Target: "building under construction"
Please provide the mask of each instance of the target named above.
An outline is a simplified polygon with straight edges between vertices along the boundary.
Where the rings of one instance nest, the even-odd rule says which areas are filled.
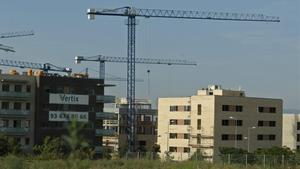
[[[93,79],[83,75],[62,76],[55,74],[44,73],[43,71],[34,72],[30,70],[21,74],[14,70],[7,74],[0,74],[0,101],[1,105],[0,114],[0,134],[8,135],[13,137],[20,143],[22,148],[30,151],[33,145],[38,144],[42,144],[43,140],[46,136],[55,137],[60,137],[67,134],[67,127],[72,120],[83,122],[88,124],[83,133],[85,138],[95,146],[97,150],[101,150],[102,140],[102,136],[107,133],[103,128],[103,119],[96,115],[103,112],[103,107],[104,103],[114,102],[115,98],[112,96],[104,96],[104,81],[100,79]]]
[[[151,100],[143,99],[136,99],[136,119],[135,124],[136,128],[135,135],[136,140],[135,141],[135,151],[142,152],[148,151],[153,151],[154,146],[156,142],[156,138],[157,136],[156,132],[157,124],[157,110],[151,107],[152,103]],[[108,136],[103,137],[103,146],[115,151],[119,151],[123,152],[127,150],[128,144],[127,132],[126,128],[128,127],[127,120],[127,110],[128,104],[126,98],[117,98],[115,104],[113,104],[109,107],[105,107],[104,110],[109,113],[116,113],[112,116],[107,116],[103,123],[105,129],[110,130],[116,133],[118,133],[114,135]]]

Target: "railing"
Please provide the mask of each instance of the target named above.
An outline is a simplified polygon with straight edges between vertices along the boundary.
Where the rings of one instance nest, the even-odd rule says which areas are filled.
[[[29,128],[9,128],[1,127],[0,129],[0,133],[3,133],[9,135],[25,135],[28,131],[29,133]]]
[[[30,114],[30,111],[26,110],[20,110],[6,109],[8,110],[4,109],[0,109],[0,117],[24,117]]]
[[[96,119],[118,119],[118,115],[116,113],[110,112],[96,112]]]
[[[113,130],[100,129],[96,129],[95,131],[95,135],[98,136],[112,136],[117,135],[117,132]]]
[[[188,145],[194,148],[211,148],[212,150],[213,146],[214,145],[202,144],[190,144]]]
[[[96,100],[97,102],[108,103],[115,103],[116,96],[115,98],[115,96],[105,95],[98,95],[96,96]]]
[[[10,97],[17,98],[28,98],[32,96],[32,95],[31,93],[21,92],[16,92],[8,91],[10,92],[2,91],[0,93],[0,97],[7,97],[12,98]]]

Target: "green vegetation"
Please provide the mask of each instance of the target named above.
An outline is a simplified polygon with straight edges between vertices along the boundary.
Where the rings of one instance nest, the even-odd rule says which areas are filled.
[[[173,158],[169,152],[165,152],[167,158],[162,161],[158,158],[157,154],[160,150],[159,146],[155,145],[153,148],[152,152],[140,152],[137,154],[128,155],[125,150],[121,150],[112,154],[107,150],[104,151],[101,156],[95,156],[95,150],[91,145],[81,134],[85,127],[85,123],[72,122],[68,128],[68,134],[60,138],[56,138],[46,137],[42,145],[36,145],[33,149],[33,153],[22,153],[19,145],[15,139],[4,136],[0,136],[0,169],[78,169],[240,169],[245,168],[246,163],[248,169],[270,169],[297,168],[300,163],[300,152],[294,152],[287,148],[281,148],[275,147],[268,149],[260,149],[251,154],[242,149],[226,148],[220,148],[222,162],[213,164],[205,161],[200,149],[197,154],[192,156],[190,160],[181,162],[176,162],[172,160]],[[261,162],[262,156],[266,156],[264,163]],[[245,164],[245,155],[247,154],[248,160]],[[283,154],[285,158],[283,163],[281,162]]]

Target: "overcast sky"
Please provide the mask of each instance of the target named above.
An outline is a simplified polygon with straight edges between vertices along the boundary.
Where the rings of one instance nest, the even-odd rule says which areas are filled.
[[[83,71],[87,66],[93,76],[97,76],[98,63],[83,63],[75,66],[74,57],[78,55],[91,56],[100,54],[110,56],[126,56],[127,51],[127,31],[124,17],[97,16],[93,21],[88,20],[85,13],[87,8],[114,8],[126,6],[132,6],[140,8],[173,9],[249,13],[261,13],[280,17],[281,23],[244,22],[150,18],[138,18],[139,22],[137,29],[137,57],[183,59],[196,61],[199,66],[173,66],[151,65],[137,65],[136,77],[145,81],[136,84],[137,98],[148,98],[148,79],[147,70],[150,70],[150,97],[156,103],[157,97],[188,96],[195,94],[196,90],[211,84],[219,84],[226,88],[238,89],[240,87],[246,91],[246,95],[255,97],[282,98],[284,102],[284,108],[300,109],[300,0],[272,0],[268,1],[254,0],[250,1],[230,0],[223,1],[215,0],[191,0],[187,1],[177,0],[132,0],[128,1],[120,0],[53,0],[49,1],[33,0],[22,1],[18,0],[2,0],[0,7],[0,18],[1,24],[0,33],[34,29],[35,36],[5,39],[0,39],[0,44],[13,46],[17,52],[11,53],[0,51],[1,58],[44,63],[48,62],[65,67],[72,67],[75,72]],[[107,76],[112,75],[120,77],[126,77],[126,64],[120,63],[106,63]],[[107,82],[116,84],[118,86],[106,90],[106,94],[121,96],[126,96],[126,82]]]

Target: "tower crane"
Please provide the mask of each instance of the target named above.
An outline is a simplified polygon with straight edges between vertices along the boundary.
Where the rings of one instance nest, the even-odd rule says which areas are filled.
[[[105,62],[111,62],[126,63],[128,62],[128,58],[124,57],[118,57],[108,56],[98,55],[96,56],[85,57],[83,56],[76,56],[75,59],[75,63],[78,64],[82,62],[80,61],[86,61],[99,62],[99,78],[102,79],[106,79],[105,76]],[[196,62],[184,60],[165,59],[161,59],[143,58],[136,58],[136,59],[135,63],[146,64],[155,64],[174,65],[196,65]]]
[[[50,63],[46,63],[44,64],[40,63],[36,63],[23,61],[10,60],[4,59],[0,59],[0,65],[5,66],[15,67],[24,68],[28,68],[42,70],[46,72],[51,71],[61,72],[65,72],[69,74],[72,72],[72,69],[70,68],[61,67],[54,65]]]
[[[31,29],[31,31],[27,31],[15,32],[4,33],[0,34],[0,38],[2,39],[3,38],[10,38],[14,37],[29,36],[34,35],[34,33]],[[13,47],[8,46],[0,44],[0,50],[3,50],[7,52],[15,52],[15,49],[14,51]]]
[[[148,18],[152,17],[161,18],[186,19],[194,19],[211,20],[234,21],[248,21],[271,22],[280,22],[279,17],[272,16],[268,16],[261,14],[252,14],[220,12],[189,11],[183,10],[175,10],[153,9],[144,9],[132,7],[127,6],[113,9],[101,9],[91,8],[87,10],[88,19],[93,20],[96,15],[118,16],[127,17],[127,29],[128,33],[127,48],[127,89],[128,111],[128,123],[132,126],[127,128],[129,134],[128,135],[129,142],[128,147],[128,151],[134,151],[134,141],[135,143],[133,121],[135,120],[133,115],[135,110],[134,111],[135,88],[135,65],[136,61],[135,54],[135,44],[136,21],[136,17],[143,17]]]

